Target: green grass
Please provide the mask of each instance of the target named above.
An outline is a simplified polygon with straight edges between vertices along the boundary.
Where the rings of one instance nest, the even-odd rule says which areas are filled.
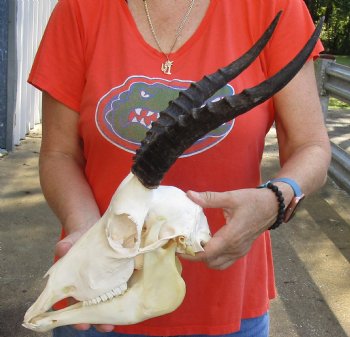
[[[347,104],[335,98],[331,97],[330,98],[328,108],[332,110],[349,109],[350,109],[350,106]]]
[[[329,109],[337,110],[342,109],[350,109],[350,106],[347,104],[341,101],[331,97],[329,103]],[[336,58],[336,62],[340,64],[345,65],[350,67],[350,55],[341,55],[343,56],[337,55]]]
[[[343,56],[337,55],[336,58],[336,62],[340,64],[347,65],[345,66],[350,66],[350,55],[341,55]]]

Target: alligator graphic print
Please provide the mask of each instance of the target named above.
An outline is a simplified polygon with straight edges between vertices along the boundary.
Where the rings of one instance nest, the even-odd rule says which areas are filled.
[[[135,153],[151,124],[159,117],[159,112],[167,107],[169,101],[175,99],[181,90],[187,89],[191,83],[190,81],[176,80],[168,80],[160,78],[152,78],[141,76],[131,76],[121,85],[113,88],[99,100],[96,110],[96,124],[99,131],[107,140],[116,146],[128,152]],[[222,125],[209,133],[190,147],[182,156],[183,157],[194,155],[202,152],[214,146],[224,139],[230,132],[234,125],[234,120]],[[210,101],[218,100],[225,96],[234,95],[234,90],[231,85],[227,85],[210,98]]]

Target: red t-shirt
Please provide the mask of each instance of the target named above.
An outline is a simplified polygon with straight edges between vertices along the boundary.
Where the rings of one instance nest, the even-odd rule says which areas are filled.
[[[160,68],[165,59],[164,55],[147,44],[139,32],[124,0],[60,0],[53,13],[39,49],[28,81],[80,114],[79,132],[83,141],[86,160],[86,176],[92,188],[101,212],[105,211],[116,188],[130,170],[134,153],[151,122],[177,92],[188,87],[191,81],[195,81],[238,58],[254,44],[281,8],[283,13],[273,37],[259,58],[246,70],[218,93],[216,97],[236,93],[253,86],[274,74],[296,55],[309,37],[314,28],[308,12],[302,0],[212,0],[203,21],[194,34],[181,48],[170,56],[174,63],[171,76],[163,74]],[[116,327],[117,331],[126,333],[155,335],[224,334],[239,330],[240,319],[259,316],[268,310],[269,300],[275,296],[273,268],[269,233],[265,232],[257,239],[248,254],[224,271],[209,270],[204,264],[183,261],[183,274],[187,287],[187,294],[181,306],[172,313],[134,325]],[[173,185],[183,189],[223,191],[257,186],[260,182],[260,166],[264,145],[264,138],[274,119],[274,108],[271,100],[215,130],[192,146],[171,168],[162,184]],[[206,210],[213,234],[225,223],[220,210]],[[319,44],[312,55],[317,55],[322,48]]]

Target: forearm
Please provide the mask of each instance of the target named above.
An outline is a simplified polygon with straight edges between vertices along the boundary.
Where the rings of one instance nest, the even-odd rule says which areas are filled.
[[[292,179],[296,181],[305,195],[308,195],[318,189],[324,184],[326,177],[331,155],[329,140],[322,113],[321,107],[318,96],[315,78],[313,62],[309,61],[302,69],[294,79],[282,90],[274,96],[274,103],[276,111],[275,121],[279,146],[279,153],[281,166],[281,170],[277,173],[277,177],[284,177]]]
[[[90,187],[87,182],[82,167],[75,159],[68,155],[61,152],[45,151],[40,154],[39,169],[40,167],[40,181],[44,195],[48,203],[62,224],[66,234],[79,230],[84,230],[92,226],[99,218],[100,214]]]
[[[325,139],[322,141],[310,143],[297,149],[285,160],[281,155],[281,170],[277,173],[276,177],[287,177],[296,181],[306,196],[312,193],[321,187],[325,183],[327,176],[327,172],[331,156],[329,141]]]
[[[85,161],[81,144],[81,140],[78,132],[79,114],[56,100],[44,91],[43,96],[43,130],[39,164],[40,180],[43,192],[50,206],[61,222],[67,234],[79,230],[83,231],[90,227],[99,219],[100,215],[91,189],[86,179],[84,172]]]

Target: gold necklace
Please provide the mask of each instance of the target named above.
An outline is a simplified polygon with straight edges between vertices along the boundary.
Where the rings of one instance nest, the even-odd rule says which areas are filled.
[[[186,13],[180,23],[179,27],[177,28],[175,38],[171,48],[168,54],[164,52],[160,45],[159,41],[156,34],[154,27],[152,23],[148,8],[147,1],[143,0],[145,12],[149,25],[152,34],[157,45],[159,49],[166,58],[166,60],[161,66],[161,70],[164,74],[171,75],[171,69],[173,65],[174,61],[169,60],[169,56],[172,52],[181,33],[184,27],[188,20],[190,14],[192,10],[195,0],[191,0],[189,7]]]

